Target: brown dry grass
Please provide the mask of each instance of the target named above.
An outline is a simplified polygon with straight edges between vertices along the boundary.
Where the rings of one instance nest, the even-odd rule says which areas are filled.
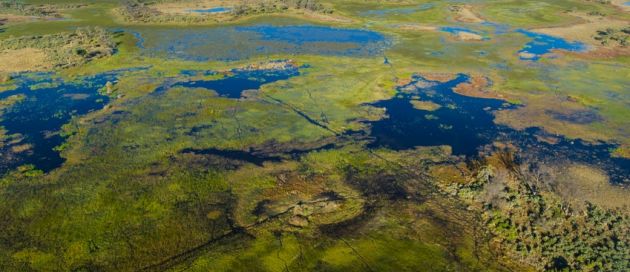
[[[38,17],[34,16],[29,16],[10,14],[0,14],[0,20],[6,20],[7,23],[17,23],[35,20],[36,19],[38,19]]]
[[[467,5],[462,5],[464,6],[460,6],[460,8],[455,14],[455,20],[460,21],[458,22],[473,23],[480,23],[485,21],[477,15],[472,11],[472,7]]]
[[[52,68],[52,66],[48,59],[48,57],[44,51],[40,49],[28,48],[12,50],[5,50],[0,52],[0,72],[9,73],[27,71],[40,71]]]
[[[488,89],[489,83],[488,79],[484,76],[478,75],[472,75],[469,81],[458,85],[452,90],[459,94],[467,96],[484,98],[505,99],[504,95],[495,92]]]
[[[495,122],[498,124],[506,125],[516,129],[521,130],[531,127],[540,127],[551,134],[564,135],[570,138],[580,138],[589,141],[601,140],[610,141],[614,139],[614,132],[601,130],[587,124],[576,123],[557,119],[549,114],[549,109],[554,109],[554,112],[569,116],[577,112],[588,110],[585,106],[566,97],[550,97],[547,95],[529,95],[527,96],[517,96],[516,98],[524,102],[524,106],[514,109],[501,111],[497,112]]]
[[[608,28],[620,28],[629,25],[630,22],[620,20],[610,19],[606,17],[593,16],[589,16],[585,14],[577,13],[572,14],[584,20],[584,23],[567,26],[547,28],[533,29],[537,32],[549,35],[561,37],[568,40],[578,40],[597,47],[602,46],[601,43],[593,38],[597,30],[600,30]]]
[[[423,110],[428,111],[434,111],[440,108],[441,106],[432,102],[428,101],[410,100],[410,102],[415,109]]]
[[[608,177],[603,171],[586,165],[578,164],[573,164],[566,167],[562,167],[561,174],[557,181],[558,183],[556,187],[557,193],[566,201],[578,206],[582,205],[587,201],[606,208],[620,208],[626,206],[630,207],[630,190],[610,183]]]

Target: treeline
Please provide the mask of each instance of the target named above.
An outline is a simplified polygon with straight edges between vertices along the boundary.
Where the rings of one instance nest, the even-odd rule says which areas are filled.
[[[63,68],[82,64],[94,59],[112,55],[115,51],[116,44],[113,38],[113,34],[102,28],[96,27],[88,27],[86,28],[78,28],[74,31],[40,36],[24,36],[13,38],[4,39],[0,41],[0,51],[5,50],[17,50],[27,48],[32,48],[39,49],[45,52],[49,60],[56,67]]]
[[[575,207],[560,198],[554,190],[558,170],[526,162],[519,164],[512,153],[504,152],[500,154],[500,165],[483,163],[478,164],[469,184],[457,187],[454,191],[471,206],[481,210],[483,220],[499,246],[502,254],[545,271],[628,271],[630,267],[630,236],[627,232],[630,228],[630,219],[625,211],[606,209],[587,202],[584,207]]]

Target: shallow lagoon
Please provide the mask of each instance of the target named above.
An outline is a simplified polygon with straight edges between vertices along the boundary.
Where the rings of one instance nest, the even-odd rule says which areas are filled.
[[[516,31],[517,32],[533,39],[533,40],[525,45],[523,49],[519,51],[520,57],[523,60],[530,60],[535,61],[540,59],[544,55],[553,51],[551,50],[560,50],[580,52],[587,50],[587,46],[580,42],[570,42],[561,38],[543,34],[521,29]]]
[[[257,24],[246,26],[230,26],[198,28],[153,28],[131,29],[138,40],[138,46],[146,56],[173,58],[198,61],[219,60],[229,61],[242,59],[258,55],[277,54],[304,54],[327,55],[360,56],[370,56],[382,54],[391,42],[389,38],[377,32],[358,29],[338,28],[310,25],[286,25]]]
[[[233,9],[226,7],[213,7],[215,8],[199,9],[195,9],[189,10],[189,12],[200,13],[223,13],[231,11]]]

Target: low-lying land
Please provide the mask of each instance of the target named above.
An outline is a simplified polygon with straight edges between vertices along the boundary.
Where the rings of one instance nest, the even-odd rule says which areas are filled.
[[[0,60],[0,271],[592,271],[627,271],[630,266],[630,210],[630,119],[627,30],[630,19],[618,1],[450,1],[279,0],[239,1],[205,0],[47,1],[1,1]]]

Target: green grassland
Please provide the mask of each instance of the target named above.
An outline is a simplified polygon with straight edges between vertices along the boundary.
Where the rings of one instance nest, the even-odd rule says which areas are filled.
[[[113,55],[54,71],[67,80],[124,68],[149,67],[145,70],[126,72],[114,85],[110,103],[103,109],[73,118],[60,132],[68,138],[59,149],[66,162],[48,174],[24,165],[0,178],[0,271],[515,271],[552,270],[558,254],[571,254],[568,269],[588,271],[627,269],[628,235],[622,230],[630,224],[627,207],[614,209],[566,204],[553,189],[532,190],[533,175],[524,175],[504,160],[492,159],[469,162],[449,156],[449,147],[420,148],[407,151],[369,150],[365,138],[344,136],[342,132],[367,130],[365,121],[385,118],[384,111],[366,104],[395,96],[395,87],[415,73],[462,73],[487,76],[493,83],[487,89],[523,106],[497,113],[497,122],[517,128],[538,126],[558,135],[592,141],[600,140],[630,146],[630,99],[626,92],[630,84],[629,55],[596,58],[575,53],[533,64],[521,61],[516,54],[529,39],[520,34],[492,35],[489,40],[471,42],[452,40],[450,34],[438,31],[410,31],[397,26],[410,23],[439,27],[457,24],[447,2],[435,2],[432,8],[402,15],[362,16],[362,12],[375,9],[419,6],[430,1],[398,1],[331,0],[322,2],[333,9],[335,15],[352,19],[340,26],[368,28],[391,36],[394,45],[384,53],[391,65],[383,65],[383,56],[270,55],[228,62],[168,59],[142,55],[132,34],[122,33],[112,36],[117,44]],[[156,95],[154,90],[168,81],[184,80],[181,69],[222,71],[277,59],[291,59],[301,66],[299,76],[265,85],[243,99],[228,99],[205,89],[177,87]],[[566,11],[601,12],[622,21],[630,16],[609,4],[578,0],[546,1],[488,1],[469,3],[484,20],[527,29],[571,25],[581,21]],[[71,32],[78,27],[124,28],[129,25],[114,18],[119,1],[63,0],[54,4],[85,3],[85,7],[59,10],[66,20],[9,23],[0,34],[0,39]],[[282,160],[258,164],[181,151],[187,148],[233,150],[312,150],[333,142],[336,148],[309,152],[295,158],[279,152]],[[257,15],[229,23],[243,26],[253,23],[341,25],[295,15]],[[562,112],[591,111],[602,117],[595,122],[575,124],[553,119],[547,110]],[[502,178],[507,192],[488,200],[496,176]],[[573,225],[580,233],[564,239],[560,230],[569,230]],[[2,109],[20,101],[15,96],[2,100]],[[164,25],[133,26],[149,31]],[[570,249],[572,238],[586,240]],[[609,229],[601,229],[599,222],[612,222]],[[10,82],[0,84],[0,89],[11,89]],[[610,236],[622,241],[611,247]],[[492,33],[491,26],[474,26]],[[495,64],[507,65],[511,69],[498,69]],[[314,125],[304,115],[324,125]],[[587,251],[598,244],[601,251]],[[27,1],[37,5],[51,1]],[[198,28],[213,26],[176,26]]]

